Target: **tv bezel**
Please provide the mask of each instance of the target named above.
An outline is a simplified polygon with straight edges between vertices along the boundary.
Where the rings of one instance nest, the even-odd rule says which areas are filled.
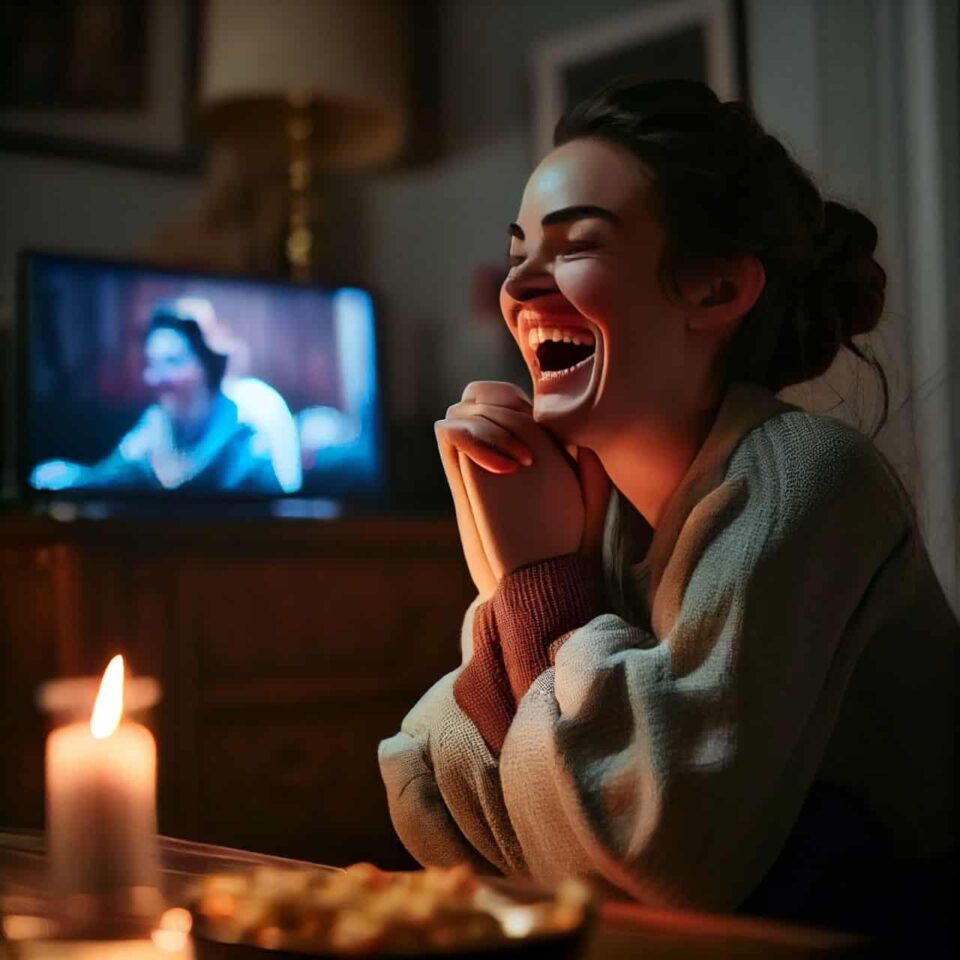
[[[16,306],[14,328],[14,442],[9,448],[13,450],[17,500],[23,504],[34,506],[55,503],[142,504],[156,507],[162,505],[261,505],[277,502],[335,502],[340,513],[386,505],[393,497],[387,404],[388,383],[384,332],[387,327],[382,321],[382,299],[379,292],[365,283],[338,278],[299,282],[268,275],[155,265],[145,260],[82,254],[45,248],[23,248],[18,252]],[[334,495],[318,490],[274,494],[224,491],[176,490],[86,489],[36,490],[29,482],[28,444],[30,423],[30,331],[33,320],[30,309],[29,268],[37,259],[67,261],[79,264],[148,272],[156,275],[204,280],[248,282],[281,289],[310,290],[327,293],[346,288],[359,289],[369,296],[372,304],[377,394],[375,407],[377,422],[376,448],[379,462],[380,489],[356,492],[348,495]]]

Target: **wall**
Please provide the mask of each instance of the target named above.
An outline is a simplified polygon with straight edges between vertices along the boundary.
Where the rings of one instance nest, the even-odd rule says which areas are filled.
[[[878,259],[888,271],[886,314],[870,341],[888,374],[891,390],[890,419],[877,440],[913,494],[930,556],[954,609],[960,609],[957,512],[960,397],[957,368],[960,339],[954,322],[958,301],[958,277],[951,265],[960,262],[958,234],[957,179],[950,175],[960,160],[956,82],[958,53],[957,0],[781,0],[749,0],[751,85],[759,118],[790,145],[827,195],[853,204],[873,219],[879,229]],[[879,393],[862,366],[845,353],[822,379],[789,393],[789,398],[868,428],[878,409]]]
[[[538,38],[564,32],[637,6],[636,0],[440,0],[440,76],[442,159],[410,170],[360,178],[345,194],[359,223],[345,237],[357,236],[362,278],[383,292],[386,308],[392,407],[397,415],[435,420],[469,380],[517,375],[513,347],[500,323],[481,325],[471,316],[470,287],[473,267],[499,259],[505,247],[505,225],[513,218],[531,165],[528,69],[530,48]],[[910,182],[923,183],[925,172],[904,145],[919,121],[901,105],[924,53],[905,49],[916,7],[908,0],[746,0],[750,85],[759,119],[784,140],[829,195],[848,200],[869,214],[881,229],[879,255],[889,275],[887,316],[874,341],[890,372],[894,392],[891,422],[878,441],[915,491],[922,491],[932,505],[927,529],[938,534],[935,563],[955,592],[955,521],[946,510],[956,483],[955,454],[918,451],[917,430],[956,437],[960,416],[950,420],[949,391],[960,392],[948,367],[940,372],[942,384],[920,416],[914,408],[912,387],[917,350],[929,350],[931,330],[957,307],[957,277],[944,269],[959,252],[956,217],[943,224],[931,281],[910,253],[928,226],[914,214]],[[0,321],[12,312],[13,252],[27,244],[127,256],[142,248],[155,227],[187,210],[200,191],[196,181],[56,160],[0,154]],[[876,399],[858,364],[841,361],[821,382],[798,392],[796,399],[869,426]],[[956,0],[922,0],[939,17],[940,85],[956,77]],[[956,151],[953,141],[941,143],[941,169],[955,169]],[[926,307],[937,276],[945,287],[946,306]],[[420,456],[431,457],[432,438],[425,436]],[[956,335],[940,353],[960,350]],[[958,189],[945,178],[941,190]]]
[[[199,193],[199,182],[194,178],[138,171],[71,160],[0,152],[0,317],[7,321],[12,311],[17,251],[26,247],[41,247],[81,253],[130,258],[142,250],[155,227],[189,209]]]

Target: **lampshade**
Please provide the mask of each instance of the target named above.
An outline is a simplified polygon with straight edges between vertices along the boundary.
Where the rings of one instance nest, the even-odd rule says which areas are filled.
[[[396,155],[404,140],[406,112],[406,71],[402,11],[400,0],[205,0],[199,119],[203,130],[220,141],[283,150],[287,137],[291,103],[312,120],[311,149],[316,165],[328,168],[350,168],[384,163]]]

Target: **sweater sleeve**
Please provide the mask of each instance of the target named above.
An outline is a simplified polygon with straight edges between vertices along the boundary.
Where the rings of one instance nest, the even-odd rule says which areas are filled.
[[[866,642],[886,617],[897,592],[909,535],[906,519],[884,471],[863,445],[838,432],[823,449],[805,449],[801,420],[797,444],[771,445],[762,428],[733,461],[725,482],[699,503],[685,522],[656,594],[654,622],[663,632],[655,639],[613,615],[600,616],[570,636],[521,702],[501,752],[500,773],[506,809],[531,874],[549,883],[569,874],[592,874],[645,903],[731,910],[757,885],[785,843],[823,757],[847,683]]]
[[[378,757],[392,822],[401,842],[422,865],[448,866],[467,861],[481,872],[517,873],[526,871],[503,801],[497,758],[473,720],[460,708],[454,695],[454,684],[464,670],[463,666],[440,679],[419,701],[402,721],[400,732],[380,743]],[[461,630],[461,646],[467,666],[477,658],[475,618],[485,607],[478,598],[468,607]]]
[[[573,630],[589,621],[596,611],[597,601],[590,571],[578,555],[573,554],[546,560],[520,569],[503,577],[490,600],[477,607],[472,628],[472,654],[453,684],[456,701],[475,725],[493,754],[498,755],[519,703],[533,682],[550,664],[553,647]]]

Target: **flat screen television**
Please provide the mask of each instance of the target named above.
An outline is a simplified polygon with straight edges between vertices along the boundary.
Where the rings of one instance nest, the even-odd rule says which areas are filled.
[[[342,503],[380,499],[386,486],[376,310],[370,291],[354,286],[312,286],[175,271],[135,264],[28,251],[21,262],[19,469],[22,492],[34,498],[125,500],[129,498],[211,500],[320,499]]]

